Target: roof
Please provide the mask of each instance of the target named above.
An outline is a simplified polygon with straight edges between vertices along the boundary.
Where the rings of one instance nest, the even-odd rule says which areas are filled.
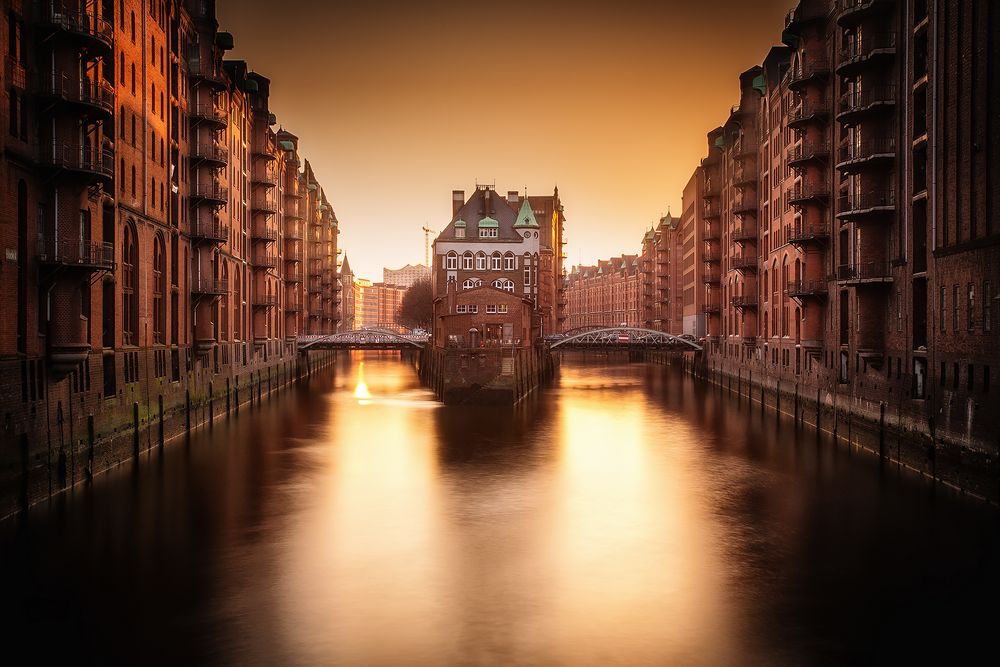
[[[535,217],[528,199],[525,199],[522,203],[520,210],[517,215],[517,219],[514,225],[515,228],[538,228],[538,223]]]
[[[497,236],[491,237],[489,241],[504,240],[523,240],[520,233],[515,231],[516,213],[510,204],[491,187],[479,186],[459,209],[438,236],[436,240],[456,240],[455,227],[461,228],[463,223],[470,230],[465,238],[477,238],[479,226],[498,229]]]

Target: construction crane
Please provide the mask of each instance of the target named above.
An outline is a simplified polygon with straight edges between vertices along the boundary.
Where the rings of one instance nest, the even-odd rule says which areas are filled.
[[[430,235],[435,231],[425,226],[422,227],[425,237],[425,266],[430,267],[430,260],[429,256],[430,250]]]

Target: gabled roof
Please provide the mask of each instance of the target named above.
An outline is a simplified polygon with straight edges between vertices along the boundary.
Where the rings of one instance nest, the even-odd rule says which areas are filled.
[[[538,228],[539,226],[535,217],[528,199],[525,199],[522,203],[520,210],[517,215],[517,219],[514,225],[514,228]]]
[[[345,255],[343,261],[341,265],[341,269],[340,274],[343,275],[349,275],[353,276],[354,275],[350,267],[348,258],[346,254]]]
[[[492,188],[480,186],[471,194],[466,202],[462,205],[439,235],[436,240],[456,240],[455,227],[462,228],[463,224],[469,230],[465,236],[466,240],[478,238],[478,227],[498,229],[497,237],[490,237],[490,241],[500,240],[523,241],[521,234],[514,230],[517,215],[511,205]]]

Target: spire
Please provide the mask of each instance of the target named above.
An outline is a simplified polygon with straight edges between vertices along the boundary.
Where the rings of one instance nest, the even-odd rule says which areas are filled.
[[[524,228],[530,228],[537,229],[539,226],[535,218],[527,197],[523,201],[514,226],[515,229]]]

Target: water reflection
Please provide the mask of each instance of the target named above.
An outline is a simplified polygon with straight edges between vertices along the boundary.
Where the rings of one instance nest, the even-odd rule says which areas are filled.
[[[517,409],[441,407],[400,359],[388,353],[341,359],[337,368],[143,461],[136,471],[119,470],[21,523],[2,526],[5,640],[35,647],[39,658],[80,658],[78,650],[102,663],[629,665],[835,663],[947,656],[976,649],[991,628],[998,585],[997,526],[994,512],[951,497],[822,440],[665,368],[568,356],[557,385]]]

